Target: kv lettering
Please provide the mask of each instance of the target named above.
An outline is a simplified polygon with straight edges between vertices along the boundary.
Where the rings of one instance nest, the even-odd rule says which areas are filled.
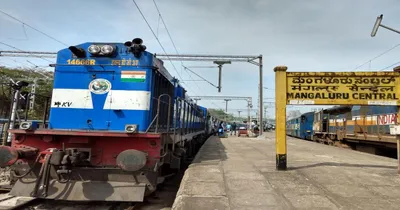
[[[70,107],[72,104],[72,102],[55,102],[54,105],[58,107]]]

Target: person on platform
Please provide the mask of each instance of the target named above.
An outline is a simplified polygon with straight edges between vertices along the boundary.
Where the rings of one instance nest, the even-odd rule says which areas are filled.
[[[236,122],[234,122],[231,127],[231,137],[233,132],[236,137],[236,131],[237,127]]]
[[[220,136],[224,134],[224,129],[223,122],[221,122],[218,129],[218,135]]]
[[[231,124],[229,123],[227,123],[226,128],[228,134],[231,130]]]

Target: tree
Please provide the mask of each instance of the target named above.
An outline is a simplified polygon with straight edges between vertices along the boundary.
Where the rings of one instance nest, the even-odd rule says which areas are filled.
[[[225,120],[230,121],[236,118],[231,114],[226,113],[224,110],[220,109],[208,109],[209,114],[215,117],[221,119],[219,120],[223,120],[227,119]]]

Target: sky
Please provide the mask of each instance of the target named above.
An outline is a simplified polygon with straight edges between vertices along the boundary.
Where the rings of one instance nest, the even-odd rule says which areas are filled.
[[[375,59],[371,59],[400,43],[400,35],[380,27],[376,36],[372,38],[370,34],[377,15],[384,14],[383,24],[400,30],[400,5],[397,0],[338,0],[334,1],[322,0],[309,0],[305,1],[291,0],[168,0],[155,0],[179,53],[184,54],[249,55],[263,55],[263,81],[265,101],[273,102],[275,95],[275,81],[273,68],[278,65],[288,66],[288,71],[374,71],[384,69],[400,61],[399,55],[400,46]],[[69,45],[74,45],[90,41],[113,42],[123,42],[138,37],[143,39],[148,51],[154,53],[163,53],[162,49],[134,4],[132,0],[78,0],[60,1],[0,0],[0,10],[7,13]],[[254,107],[257,108],[259,76],[258,67],[248,63],[232,63],[223,67],[222,76],[222,90],[219,94],[216,88],[203,81],[199,82],[186,81],[184,85],[191,96],[206,95],[226,95],[252,97]],[[67,47],[0,13],[0,41],[23,50],[42,51],[57,51]],[[165,28],[159,20],[159,16],[152,0],[135,0],[156,34],[167,53],[176,53]],[[50,62],[33,58],[8,58],[0,57],[0,65],[14,66],[47,66]],[[166,60],[165,65],[171,74],[184,80],[199,80],[196,76],[182,69],[179,61],[173,61],[175,68]],[[218,68],[192,68],[196,72],[217,85],[218,81]],[[197,103],[208,108],[225,108],[225,101],[217,101],[201,100]],[[237,114],[237,109],[246,109],[246,101],[231,101],[228,105],[228,111]],[[212,66],[212,62],[184,62],[184,66]],[[311,111],[312,107],[291,106],[287,110]],[[266,104],[268,117],[273,118],[275,110],[272,104]],[[11,48],[0,44],[0,50],[11,50]],[[366,64],[356,69],[360,64]]]

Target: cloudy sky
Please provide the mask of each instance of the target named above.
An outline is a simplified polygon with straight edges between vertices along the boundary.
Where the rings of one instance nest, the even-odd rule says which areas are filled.
[[[398,0],[337,0],[333,1],[323,0],[210,0],[155,0],[158,6],[180,54],[181,53],[212,54],[224,54],[237,55],[246,54],[255,55],[262,54],[264,58],[264,87],[270,88],[264,92],[264,98],[274,98],[274,77],[273,68],[277,65],[287,65],[290,71],[354,71],[360,64],[367,63],[356,70],[380,70],[399,62],[400,46],[378,58],[368,62],[372,58],[400,43],[400,35],[381,28],[375,38],[370,37],[371,30],[377,16],[384,13],[383,24],[400,29],[400,4]],[[161,53],[162,49],[131,0],[77,0],[61,1],[43,0],[39,1],[21,0],[0,0],[0,10],[6,12],[69,45],[73,45],[89,41],[122,42],[140,36],[150,52]],[[251,96],[255,106],[257,101],[258,67],[247,63],[234,63],[223,68],[222,93],[205,82],[185,82],[190,95],[226,95]],[[47,51],[57,51],[66,47],[0,13],[0,41],[24,50]],[[168,53],[176,53],[163,25],[159,23],[159,16],[152,0],[135,0]],[[13,66],[33,66],[29,62],[39,66],[49,65],[47,61],[31,58],[0,58],[0,65]],[[180,62],[175,62],[176,72],[169,62],[165,62],[172,75],[176,76],[180,75],[184,80],[199,79],[194,75],[182,70]],[[215,84],[219,81],[217,69],[198,68],[194,70]],[[206,107],[226,108],[223,101],[204,101],[198,102]],[[246,101],[232,101],[228,107],[234,109],[246,109]],[[184,62],[188,66],[209,66],[213,63],[197,62]],[[275,108],[269,107],[268,116],[273,116]],[[0,50],[11,49],[0,44]],[[303,111],[307,111],[311,108],[299,107]]]

